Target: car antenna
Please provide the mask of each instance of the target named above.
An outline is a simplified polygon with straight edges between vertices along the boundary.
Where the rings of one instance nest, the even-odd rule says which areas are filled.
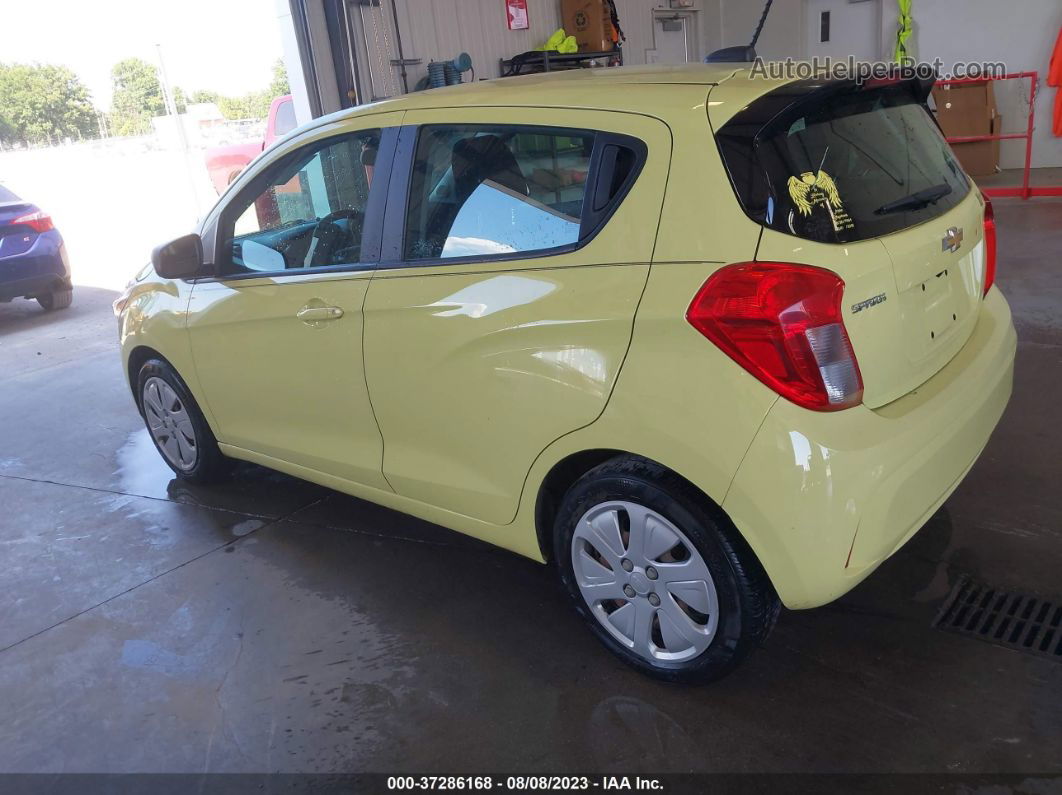
[[[751,63],[757,59],[757,54],[755,48],[772,5],[773,0],[767,0],[751,41],[748,45],[738,45],[717,50],[704,57],[704,63]]]

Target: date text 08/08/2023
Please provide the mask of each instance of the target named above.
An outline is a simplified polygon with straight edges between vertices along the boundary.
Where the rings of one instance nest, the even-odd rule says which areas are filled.
[[[583,776],[508,776],[504,778],[492,776],[390,776],[387,780],[387,790],[392,791],[488,791],[493,790],[514,792],[529,791],[585,791],[592,790],[615,791],[661,791],[664,785],[660,779],[652,777],[610,775],[597,777]]]

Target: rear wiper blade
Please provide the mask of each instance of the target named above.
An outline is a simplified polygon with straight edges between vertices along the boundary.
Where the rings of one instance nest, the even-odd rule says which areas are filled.
[[[932,186],[885,204],[875,210],[875,214],[882,215],[904,210],[919,209],[936,202],[953,191],[952,187],[945,183]]]

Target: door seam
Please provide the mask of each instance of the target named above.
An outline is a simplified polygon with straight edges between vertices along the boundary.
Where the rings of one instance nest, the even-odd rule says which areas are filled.
[[[376,413],[368,377],[368,363],[366,349],[367,323],[366,312],[367,299],[375,278],[375,270],[368,282],[364,296],[360,314],[362,326],[361,333],[361,358],[363,379],[370,408],[381,443],[380,462],[380,475],[393,493],[398,493],[387,477],[384,466],[386,451],[386,441]]]
[[[630,319],[630,331],[626,348],[616,372],[616,376],[599,413],[589,422],[562,434],[547,444],[535,457],[528,468],[516,502],[512,518],[502,526],[508,527],[514,525],[520,514],[520,510],[523,505],[531,473],[545,452],[559,441],[596,423],[605,412],[617,387],[632,346],[635,333],[637,316],[651,277],[655,252],[659,239],[659,234],[667,198],[674,155],[674,134],[666,121],[661,120],[668,131],[671,144],[664,184],[660,197],[660,203],[650,256],[645,279]]]

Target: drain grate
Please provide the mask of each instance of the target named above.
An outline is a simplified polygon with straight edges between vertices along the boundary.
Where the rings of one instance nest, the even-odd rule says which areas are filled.
[[[1062,661],[1062,605],[1036,596],[996,588],[975,582],[964,575],[955,585],[933,623],[934,627],[975,637],[1005,647]]]

